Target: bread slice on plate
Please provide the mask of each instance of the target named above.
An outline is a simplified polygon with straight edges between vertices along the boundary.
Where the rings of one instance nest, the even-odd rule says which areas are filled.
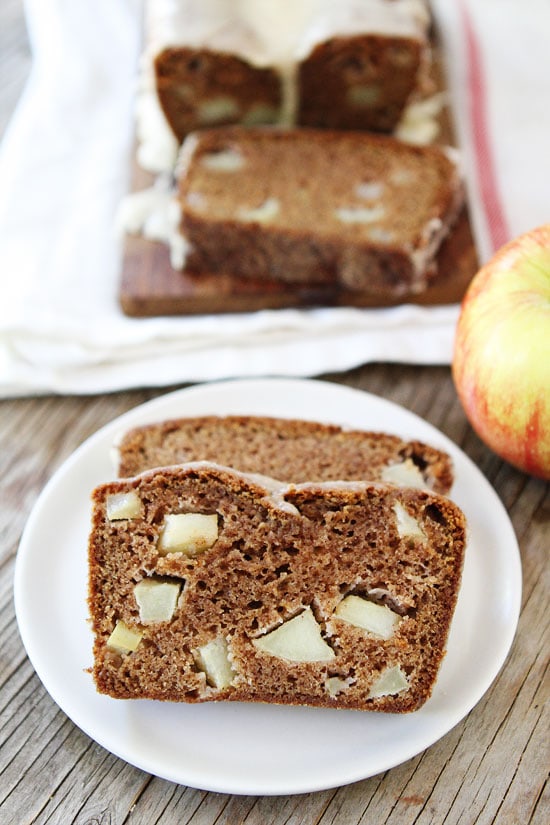
[[[132,476],[154,467],[200,460],[206,460],[233,467],[243,472],[262,474],[289,482],[324,481],[333,479],[386,481],[406,486],[427,487],[445,495],[450,491],[453,481],[452,459],[446,452],[417,440],[407,440],[392,434],[346,429],[336,425],[304,420],[259,416],[200,416],[166,420],[133,428],[122,435],[116,446],[117,471],[120,476]]]
[[[116,698],[142,698],[187,702],[226,700],[398,712],[415,711],[429,698],[437,678],[459,589],[465,544],[465,517],[449,499],[430,491],[369,482],[334,482],[285,485],[265,477],[247,475],[213,463],[197,462],[149,471],[135,477],[101,485],[93,493],[93,519],[89,542],[89,605],[95,641],[93,675],[98,691]]]

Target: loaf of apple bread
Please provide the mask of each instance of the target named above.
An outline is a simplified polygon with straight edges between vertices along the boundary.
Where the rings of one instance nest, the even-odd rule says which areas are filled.
[[[352,482],[285,485],[264,477],[247,475],[206,461],[146,472],[136,477],[101,485],[93,492],[93,518],[89,544],[89,604],[95,640],[93,674],[97,690],[116,698],[143,698],[187,702],[229,700],[396,712],[415,711],[429,698],[438,674],[459,589],[465,545],[465,518],[459,508],[446,498],[429,491],[383,484]]]
[[[429,7],[425,0],[296,0],[290,3],[279,0],[151,0],[146,6],[144,67],[168,125],[179,142],[195,129],[230,124],[283,123],[349,129],[392,131],[408,103],[425,91],[431,58],[428,34],[431,21]],[[151,131],[151,122],[142,125],[145,134]]]
[[[210,415],[166,420],[133,428],[122,435],[116,446],[118,475],[128,477],[156,467],[205,460],[229,466],[246,473],[258,473],[289,482],[341,480],[378,480],[414,487],[426,487],[443,494],[449,493],[453,482],[453,468],[450,456],[444,451],[417,440],[410,441],[389,433],[345,429],[336,425],[311,421],[260,416],[214,416]]]

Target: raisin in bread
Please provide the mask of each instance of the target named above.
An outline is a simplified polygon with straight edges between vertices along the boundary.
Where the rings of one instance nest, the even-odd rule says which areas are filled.
[[[202,416],[166,420],[134,428],[122,434],[116,446],[116,459],[119,476],[128,477],[156,467],[205,460],[233,467],[241,472],[262,474],[289,482],[324,481],[333,479],[386,481],[406,486],[427,487],[445,495],[450,491],[453,481],[452,461],[447,453],[420,441],[408,441],[392,434],[346,429],[333,425],[310,421],[257,416]]]
[[[308,705],[399,712],[416,710],[430,697],[442,658],[459,588],[465,542],[465,518],[456,505],[435,493],[387,485],[350,482],[285,486],[264,477],[249,476],[205,462],[160,469],[98,487],[93,494],[94,508],[89,547],[89,603],[95,640],[93,674],[98,691],[117,698],[144,698],[189,702],[227,700]]]
[[[297,283],[329,284],[385,297],[398,298],[425,290],[436,269],[435,259],[441,243],[457,217],[464,198],[460,175],[452,156],[441,147],[408,145],[389,137],[327,130],[227,127],[194,133],[184,141],[179,162],[179,199],[181,210],[181,231],[188,245],[184,268],[193,273],[219,273]]]

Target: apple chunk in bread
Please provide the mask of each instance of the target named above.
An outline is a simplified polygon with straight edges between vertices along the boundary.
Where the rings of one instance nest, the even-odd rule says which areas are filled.
[[[174,553],[182,553],[188,556],[196,556],[213,546],[218,537],[218,514],[180,513],[178,514],[170,514],[165,517],[164,526],[158,544],[158,550],[163,555]]]
[[[314,616],[312,611],[309,607],[301,613],[270,632],[254,641],[254,645],[260,650],[276,657],[298,662],[328,661],[334,658],[335,654],[331,647],[325,642],[321,635],[321,629]]]
[[[393,508],[396,518],[397,531],[401,538],[417,538],[421,540],[425,540],[426,536],[420,524],[406,509],[401,503],[396,501]]]
[[[396,666],[388,668],[382,672],[380,676],[373,684],[369,692],[369,698],[376,698],[399,693],[409,687],[409,682],[406,675],[399,666]]]
[[[108,647],[120,653],[128,653],[136,650],[143,636],[140,632],[129,627],[122,621],[118,621],[107,641],[107,647]]]
[[[384,639],[391,638],[400,620],[400,616],[386,606],[375,603],[355,595],[350,595],[343,599],[336,608],[334,616],[339,619],[368,631]]]
[[[108,497],[106,504],[106,510],[107,518],[111,521],[124,520],[138,517],[141,511],[141,501],[138,495],[135,491],[129,491],[127,492],[114,494]]]
[[[231,683],[235,675],[235,673],[230,662],[227,641],[222,637],[217,637],[199,648],[194,654],[194,659],[197,667],[205,673],[208,684],[216,688],[220,689],[228,687]]]
[[[170,620],[174,613],[181,586],[180,582],[172,582],[152,577],[140,581],[134,588],[134,595],[139,608],[140,621],[144,624],[161,622]]]
[[[382,480],[399,486],[407,486],[421,489],[426,487],[426,483],[417,465],[409,458],[402,462],[389,465],[384,468],[381,473]]]

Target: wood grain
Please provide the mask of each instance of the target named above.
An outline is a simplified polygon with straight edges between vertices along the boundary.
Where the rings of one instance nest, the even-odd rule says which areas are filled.
[[[38,679],[21,644],[13,606],[13,572],[19,538],[40,491],[62,462],[90,435],[119,414],[166,390],[138,390],[101,396],[28,398],[0,402],[0,729],[0,822],[4,825],[281,825],[548,825],[550,818],[548,778],[549,683],[548,679],[550,568],[547,561],[550,532],[550,485],[528,477],[502,462],[473,434],[458,403],[448,368],[374,364],[321,378],[377,394],[419,414],[457,443],[488,478],[508,511],[519,541],[523,568],[523,601],[517,636],[504,667],[484,697],[461,723],[425,752],[391,770],[347,787],[289,797],[243,797],[203,792],[155,778],[114,757],[78,729],[53,702]],[[0,5],[0,31],[8,24],[14,33],[23,32],[20,1]],[[19,38],[17,48],[25,65],[29,56],[25,39]]]

